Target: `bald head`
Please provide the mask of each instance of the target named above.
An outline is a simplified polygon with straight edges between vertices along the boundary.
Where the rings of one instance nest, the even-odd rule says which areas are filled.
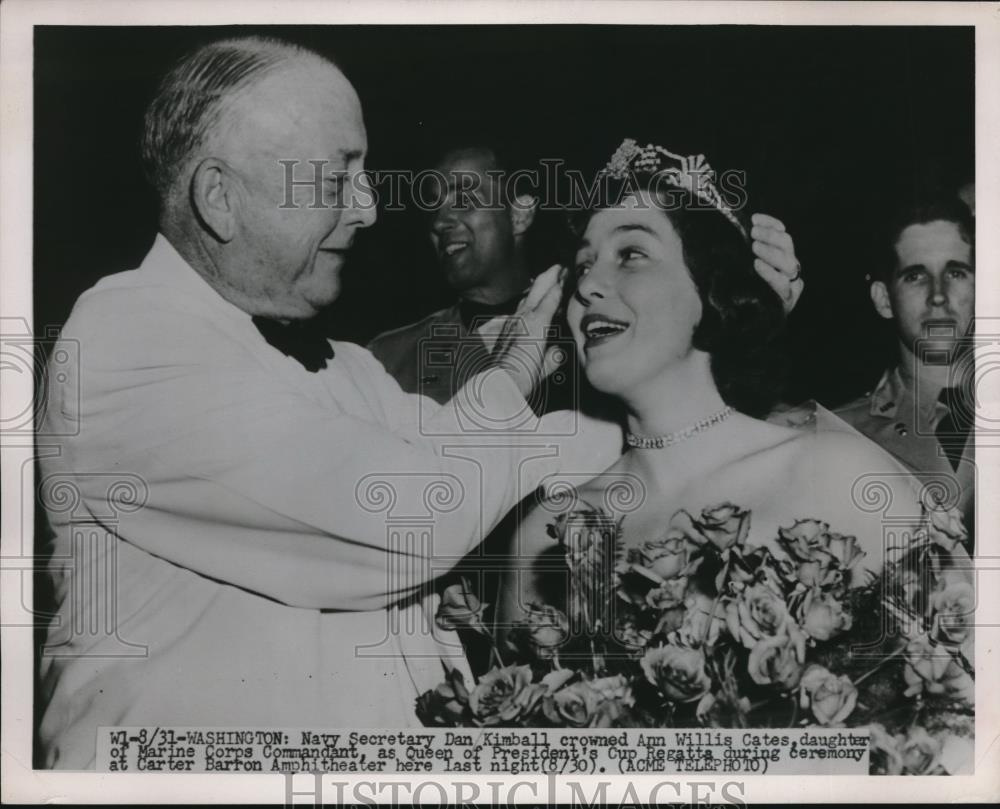
[[[295,176],[306,176],[307,161],[321,158],[328,161],[331,169],[343,167],[352,158],[361,158],[366,146],[364,139],[365,131],[360,102],[353,87],[339,69],[327,61],[305,55],[278,64],[243,88],[231,94],[193,154],[223,158],[247,176],[266,174],[268,182],[277,187],[284,172],[281,161],[296,160],[303,166]],[[336,153],[331,153],[332,143],[336,143]]]
[[[349,83],[334,63],[309,50],[294,44],[262,37],[240,37],[209,43],[186,55],[166,74],[146,112],[142,144],[142,156],[145,173],[165,204],[179,186],[184,186],[191,163],[197,159],[209,140],[218,140],[218,135],[240,127],[232,113],[237,102],[255,94],[256,88],[276,74],[289,74],[303,71],[324,72],[326,81],[340,82],[353,93]]]
[[[335,64],[312,52],[290,44],[258,38],[243,38],[206,45],[180,62],[165,79],[147,114],[143,153],[147,170],[161,197],[161,231],[197,272],[225,298],[249,314],[288,320],[311,317],[338,296],[340,271],[357,230],[375,222],[375,207],[364,169],[367,141],[360,103],[352,86]]]

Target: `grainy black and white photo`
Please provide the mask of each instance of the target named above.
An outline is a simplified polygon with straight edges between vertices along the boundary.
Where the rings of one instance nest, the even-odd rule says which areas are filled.
[[[4,362],[33,367],[34,397],[14,424],[7,408],[3,462],[31,486],[20,497],[35,529],[19,540],[32,590],[16,630],[30,640],[30,757],[33,770],[179,773],[363,774],[374,787],[335,800],[389,800],[377,786],[412,773],[629,777],[696,774],[733,782],[759,775],[975,775],[976,757],[977,606],[983,585],[972,560],[992,546],[988,521],[977,517],[976,145],[977,38],[975,25],[563,24],[32,25],[31,311],[4,313]],[[700,801],[676,784],[669,801]],[[723,788],[712,800],[743,802]]]

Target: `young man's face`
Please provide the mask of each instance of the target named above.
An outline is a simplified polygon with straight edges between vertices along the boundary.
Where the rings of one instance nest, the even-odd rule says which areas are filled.
[[[963,238],[957,223],[942,220],[910,225],[902,231],[895,245],[896,263],[888,280],[873,282],[871,293],[876,309],[882,317],[895,320],[897,333],[903,347],[918,357],[927,359],[944,354],[950,358],[957,341],[968,333],[974,315],[975,295],[975,277],[971,244]]]
[[[502,184],[495,173],[496,165],[492,155],[486,150],[471,149],[452,152],[436,168],[446,177],[447,187],[442,205],[432,217],[430,237],[448,284],[460,294],[475,288],[493,285],[497,275],[512,271],[516,234],[511,212],[501,194]]]

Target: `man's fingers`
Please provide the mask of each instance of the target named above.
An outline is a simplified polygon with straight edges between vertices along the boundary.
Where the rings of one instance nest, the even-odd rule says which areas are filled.
[[[781,220],[763,213],[754,213],[751,218],[752,224],[761,226],[774,228],[776,230],[784,232],[786,229],[784,224]]]
[[[559,279],[548,288],[536,306],[536,311],[550,320],[554,314],[560,303],[562,298],[562,288],[561,279]]]
[[[560,265],[553,265],[536,277],[525,299],[519,307],[522,311],[529,311],[538,306],[539,302],[554,288],[558,290],[560,286],[559,281]]]

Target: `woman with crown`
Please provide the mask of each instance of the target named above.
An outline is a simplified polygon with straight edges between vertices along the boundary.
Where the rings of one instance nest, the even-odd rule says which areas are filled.
[[[924,490],[881,449],[829,416],[823,429],[797,429],[763,420],[775,403],[774,344],[784,318],[782,303],[756,271],[748,232],[739,214],[724,203],[705,159],[680,157],[660,147],[625,141],[602,173],[606,204],[581,213],[577,229],[579,240],[567,290],[567,317],[589,384],[623,405],[627,448],[613,467],[581,485],[549,486],[549,496],[527,513],[515,535],[511,566],[501,591],[500,626],[531,617],[543,603],[564,612],[589,635],[599,628],[611,633],[622,580],[611,573],[639,569],[653,581],[652,595],[666,605],[675,596],[686,601],[685,642],[697,648],[715,636],[725,605],[738,602],[738,589],[755,585],[764,567],[755,567],[768,552],[787,558],[797,590],[828,596],[832,582],[838,595],[871,582],[894,552],[904,553],[912,538],[932,534],[951,553],[965,533],[933,500],[940,492]],[[695,593],[689,583],[693,561],[714,558],[720,591]]]

